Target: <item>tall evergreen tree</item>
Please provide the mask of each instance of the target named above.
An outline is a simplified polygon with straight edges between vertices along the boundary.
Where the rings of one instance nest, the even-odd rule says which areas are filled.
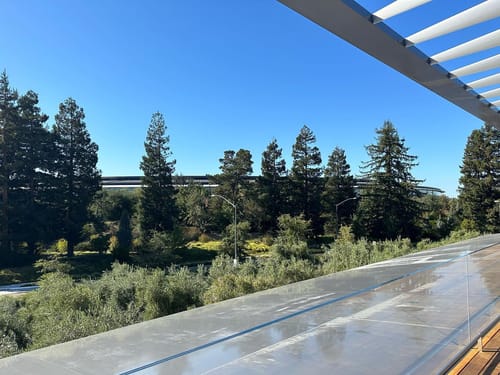
[[[190,183],[186,186],[180,187],[175,199],[180,212],[180,217],[184,224],[198,228],[203,233],[205,233],[211,220],[211,216],[208,207],[208,202],[210,195],[209,190],[198,184]]]
[[[16,102],[18,98],[17,92],[10,87],[8,78],[5,70],[0,76],[0,202],[1,206],[0,217],[0,249],[5,251],[10,249],[12,245],[12,241],[10,227],[10,213],[12,210],[12,206],[9,200],[10,178],[14,174],[15,152],[14,137],[15,139],[15,127],[17,120],[17,109]]]
[[[148,129],[145,144],[144,142],[145,153],[140,164],[140,167],[144,174],[142,181],[142,192],[140,200],[141,213],[140,218],[141,229],[144,237],[149,238],[153,231],[160,232],[169,232],[173,230],[177,215],[177,208],[175,202],[175,190],[172,183],[172,175],[175,170],[175,160],[170,160],[172,154],[169,146],[170,138],[166,133],[166,127],[164,118],[161,113],[157,112],[152,115]]]
[[[296,138],[296,142],[293,146],[292,153],[293,162],[290,176],[294,191],[292,195],[292,214],[295,216],[303,214],[305,219],[311,222],[311,226],[314,234],[319,234],[322,230],[322,225],[320,217],[321,206],[320,197],[321,199],[322,181],[321,177],[322,171],[321,165],[322,161],[320,152],[317,146],[315,146],[316,138],[310,128],[304,125]]]
[[[462,218],[470,221],[474,227],[482,232],[496,231],[500,230],[500,224],[497,199],[500,199],[500,131],[491,125],[485,124],[481,129],[472,131],[469,137],[465,148],[461,170],[459,193],[459,200],[462,211]]]
[[[459,218],[457,212],[457,198],[450,198],[444,195],[425,194],[419,200],[421,203],[423,210],[419,226],[422,231],[422,237],[427,238],[433,241],[438,241],[448,236],[453,229],[456,229],[459,223]]]
[[[68,256],[72,256],[74,246],[79,239],[81,230],[88,217],[87,207],[95,194],[100,188],[100,172],[97,168],[98,154],[98,145],[91,140],[84,121],[85,115],[83,109],[79,107],[74,99],[69,98],[59,105],[59,111],[55,118],[53,129],[58,156],[56,166],[56,171],[59,199],[62,216],[62,227],[64,236],[68,242]]]
[[[13,230],[15,240],[27,242],[31,251],[35,251],[35,242],[43,240],[51,240],[50,234],[54,225],[54,212],[52,203],[56,198],[53,193],[55,185],[54,169],[56,156],[53,136],[44,125],[48,119],[47,115],[43,114],[38,106],[38,95],[32,91],[28,91],[25,95],[21,96],[18,101],[18,116],[16,126],[16,136],[14,140],[15,148],[14,174],[11,178],[11,201],[15,206]]]
[[[252,217],[259,215],[254,215],[254,208],[252,204],[255,200],[254,196],[248,196],[251,193],[248,178],[253,171],[252,164],[253,164],[251,152],[245,149],[240,149],[236,152],[232,150],[224,150],[224,157],[219,160],[220,164],[219,168],[222,173],[212,176],[212,180],[218,185],[214,192],[224,197],[236,205],[238,214],[244,211],[244,216],[247,220]],[[219,200],[216,207],[221,208],[217,211],[227,214],[218,217],[224,220],[218,220],[220,225],[227,221],[232,222],[233,214],[229,215],[230,212],[233,213],[232,208],[228,206]]]
[[[283,195],[284,191],[284,178],[286,175],[286,165],[285,161],[282,157],[282,150],[278,145],[277,140],[273,139],[262,154],[261,167],[261,175],[258,180],[259,186],[259,201],[263,211],[263,215],[262,230],[266,231],[277,228],[277,220],[283,211],[284,199]]]
[[[130,256],[130,251],[132,247],[132,232],[129,213],[125,210],[123,210],[120,218],[118,230],[116,236],[116,243],[112,247],[112,251],[114,258],[120,262],[128,261]]]
[[[252,164],[253,164],[251,152],[245,149],[241,149],[236,152],[232,150],[228,150],[224,151],[224,157],[219,160],[221,173],[214,176],[214,180],[218,183],[217,193],[223,195],[241,207],[244,200],[243,194],[248,187],[248,181],[246,177],[250,176],[253,171]]]
[[[356,197],[354,186],[354,178],[351,173],[350,165],[347,162],[345,151],[337,146],[329,156],[327,165],[324,172],[325,184],[322,196],[323,208],[327,219],[327,223],[333,224],[336,228],[342,224],[350,224],[352,220],[352,216],[356,207],[356,200],[351,200],[347,201],[343,204],[337,207],[338,204],[348,199]]]
[[[363,164],[364,173],[363,177],[368,182],[368,186],[362,190],[361,198],[355,220],[355,231],[358,236],[363,236],[373,239],[394,239],[399,236],[417,239],[419,235],[417,223],[421,209],[416,199],[420,195],[416,187],[421,181],[414,178],[411,173],[411,169],[417,165],[417,157],[409,154],[409,148],[405,146],[405,140],[400,138],[396,129],[391,122],[386,121],[382,127],[376,130],[377,136],[377,143],[366,147],[371,160]]]

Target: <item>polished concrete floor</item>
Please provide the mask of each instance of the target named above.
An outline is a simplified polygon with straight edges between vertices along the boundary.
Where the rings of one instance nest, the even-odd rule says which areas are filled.
[[[0,374],[248,374],[433,374],[441,371],[483,330],[500,316],[500,233],[432,250],[234,299],[59,345],[0,360]]]

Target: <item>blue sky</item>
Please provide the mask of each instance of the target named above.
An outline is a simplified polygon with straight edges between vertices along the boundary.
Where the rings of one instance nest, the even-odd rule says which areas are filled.
[[[282,148],[289,168],[291,149],[299,130],[305,123],[314,131],[324,162],[335,146],[345,149],[353,174],[358,175],[361,162],[369,160],[364,147],[374,142],[376,129],[386,120],[392,121],[420,163],[413,171],[414,176],[425,180],[425,184],[444,189],[448,195],[455,197],[464,145],[471,131],[482,126],[482,122],[324,30],[274,0],[243,1],[239,0],[128,1],[94,0],[15,0],[0,0],[2,10],[0,60],[0,69],[7,71],[11,85],[21,93],[31,89],[38,93],[42,110],[50,116],[48,124],[52,125],[59,103],[71,96],[85,109],[87,126],[92,138],[99,146],[99,165],[104,175],[140,175],[139,164],[144,151],[143,143],[152,113],[158,110],[165,115],[173,158],[177,160],[176,173],[184,175],[201,175],[217,173],[224,150],[244,148],[253,152],[254,174],[259,174],[261,154],[274,136]],[[402,16],[394,19],[392,26],[404,34],[419,30],[414,20],[420,18],[418,12],[411,17]],[[418,10],[439,20],[444,6],[450,8],[450,1],[435,0],[436,5],[427,5]],[[359,1],[370,10],[376,10],[389,1]],[[455,1],[452,6],[460,11],[480,1]],[[428,44],[429,51],[439,50],[439,44]]]

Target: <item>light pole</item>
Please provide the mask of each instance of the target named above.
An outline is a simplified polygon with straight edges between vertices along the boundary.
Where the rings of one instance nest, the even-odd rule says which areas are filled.
[[[234,210],[234,263],[235,267],[238,263],[237,252],[237,208],[236,204],[230,201],[230,200],[223,196],[218,194],[211,194],[211,197],[218,197],[222,199],[232,206]]]
[[[338,237],[339,227],[339,223],[338,208],[343,204],[351,200],[355,200],[359,198],[356,197],[353,197],[345,199],[344,200],[340,202],[335,205],[336,213],[336,237]]]

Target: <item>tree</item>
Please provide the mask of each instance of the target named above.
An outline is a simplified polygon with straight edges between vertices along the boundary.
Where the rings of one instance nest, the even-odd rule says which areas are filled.
[[[145,144],[144,142],[145,153],[140,164],[140,167],[144,174],[142,181],[142,194],[140,198],[140,205],[141,211],[140,222],[142,234],[145,238],[149,238],[153,232],[169,232],[173,230],[177,214],[177,208],[175,202],[175,190],[172,184],[172,175],[175,170],[175,160],[170,160],[172,154],[169,146],[170,138],[166,133],[166,127],[164,118],[161,113],[157,112],[152,115],[148,129]]]
[[[0,249],[5,251],[10,249],[12,245],[11,239],[9,214],[12,209],[9,200],[9,181],[13,173],[14,155],[15,146],[14,143],[15,132],[14,130],[17,119],[17,115],[16,100],[19,98],[17,92],[10,87],[8,78],[5,70],[0,76],[0,196],[1,209],[0,214]]]
[[[281,214],[283,210],[284,200],[284,179],[286,175],[286,163],[282,156],[282,150],[278,145],[276,139],[273,139],[262,154],[261,167],[261,175],[258,179],[259,191],[259,201],[263,211],[262,229],[265,231],[277,228],[277,219]]]
[[[208,226],[211,218],[208,209],[208,202],[210,195],[209,191],[202,186],[190,182],[188,185],[180,188],[176,196],[177,202],[177,206],[179,207],[181,220],[187,225],[193,226],[199,229],[202,233],[206,232]]]
[[[55,180],[54,172],[56,156],[53,137],[44,124],[48,120],[48,116],[42,113],[38,105],[38,95],[32,91],[28,91],[25,95],[21,96],[18,101],[18,114],[15,128],[14,151],[14,174],[10,177],[11,191],[11,203],[15,206],[13,226],[14,239],[19,242],[26,241],[31,251],[35,251],[36,241],[52,239],[49,233],[54,232],[50,229],[54,224],[55,214],[53,208]]]
[[[292,152],[293,164],[291,170],[291,180],[294,190],[292,198],[293,215],[299,215],[303,214],[305,220],[310,221],[314,234],[320,234],[322,227],[320,217],[321,206],[320,200],[322,185],[321,176],[322,170],[321,165],[322,161],[320,152],[317,146],[314,146],[316,138],[312,131],[305,124],[296,139]]]
[[[85,116],[83,109],[79,107],[74,99],[69,98],[59,105],[59,111],[55,118],[53,129],[58,156],[56,166],[56,170],[58,197],[58,204],[62,214],[61,222],[63,234],[68,242],[68,256],[72,256],[74,252],[74,246],[79,239],[82,226],[87,220],[88,216],[87,207],[100,187],[101,172],[97,169],[98,155],[98,146],[91,139],[84,120]]]
[[[337,146],[329,156],[327,165],[324,172],[325,184],[322,196],[323,206],[328,223],[336,229],[342,224],[350,224],[352,216],[355,210],[356,204],[354,200],[348,201],[341,205],[337,209],[337,205],[347,199],[356,197],[354,186],[354,179],[351,173],[350,166],[347,162],[345,151]]]
[[[132,247],[132,232],[130,222],[130,218],[129,213],[124,209],[120,218],[118,230],[116,236],[116,240],[114,244],[112,244],[112,252],[115,259],[121,262],[127,261],[130,256],[130,251]]]
[[[408,154],[409,148],[405,146],[405,140],[400,138],[396,129],[390,121],[386,121],[382,127],[376,130],[377,142],[366,147],[367,152],[371,159],[363,165],[364,173],[363,177],[367,182],[367,186],[361,190],[361,198],[355,220],[354,230],[358,236],[363,236],[373,239],[395,239],[399,237],[406,237],[417,240],[419,234],[417,223],[421,209],[416,199],[420,195],[416,187],[421,181],[414,178],[411,173],[411,169],[417,165],[416,156]]]
[[[240,207],[242,207],[243,199],[243,193],[248,187],[248,180],[246,179],[253,171],[252,164],[253,164],[251,152],[245,149],[241,149],[236,152],[229,150],[224,151],[224,157],[219,160],[221,173],[214,176],[215,181],[219,185],[216,190],[217,193],[225,196]]]
[[[253,164],[251,152],[245,149],[241,149],[236,152],[232,150],[228,150],[224,151],[224,157],[219,160],[221,173],[213,176],[212,180],[219,186],[215,189],[215,193],[223,196],[237,206],[237,210],[241,213],[243,211],[247,212],[246,208],[249,202],[254,201],[253,197],[249,200],[249,184],[248,177],[253,171],[252,164]],[[223,211],[231,207],[219,200],[218,205]],[[226,223],[231,221],[233,210],[227,210],[225,215],[228,219]],[[245,213],[244,217],[249,217]]]
[[[464,153],[462,166],[460,168],[461,172],[459,192],[459,202],[462,209],[462,219],[471,221],[476,229],[482,232],[493,231],[498,231],[500,228],[499,209],[497,201],[500,197],[500,131],[490,125],[486,124],[479,130],[473,130],[471,134],[468,138]]]
[[[450,232],[458,227],[457,202],[457,198],[450,198],[445,195],[440,195],[429,194],[422,196],[419,200],[421,203],[423,210],[420,224],[419,225],[422,231],[422,237],[433,241],[437,241],[448,236]]]
[[[234,223],[228,225],[224,230],[220,248],[221,253],[228,255],[232,257],[237,256],[237,258],[242,258],[245,253],[246,243],[249,237],[250,227],[250,223],[247,221],[241,221],[236,224],[236,255],[235,252],[235,230]]]

